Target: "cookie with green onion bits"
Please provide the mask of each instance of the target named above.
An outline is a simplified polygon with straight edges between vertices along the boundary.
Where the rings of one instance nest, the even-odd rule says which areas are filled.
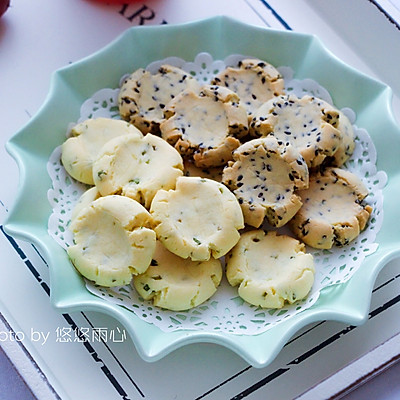
[[[148,209],[155,194],[161,189],[174,189],[177,177],[183,176],[183,160],[179,153],[163,139],[153,134],[148,134],[142,137],[131,135],[121,136],[109,141],[101,148],[93,165],[93,179],[96,186],[101,195],[121,194],[136,200]]]
[[[143,299],[152,301],[155,306],[174,311],[181,311],[190,309],[201,304],[214,295],[222,279],[222,268],[220,260],[211,258],[205,261],[192,261],[190,258],[184,259],[168,251],[162,243],[157,241],[155,253],[150,266],[145,273],[133,277],[132,284]]]
[[[283,307],[286,303],[291,304],[306,297],[310,291],[314,282],[314,276],[315,272],[313,256],[305,252],[305,245],[299,241],[287,235],[279,235],[274,231],[253,230],[243,233],[237,245],[229,253],[226,258],[226,275],[229,282],[232,286],[238,286],[238,293],[244,300],[253,305],[261,307],[278,309]]]
[[[125,196],[113,195],[98,198],[81,209],[71,223],[70,227],[74,236],[74,244],[67,248],[68,254],[75,268],[86,278],[101,286],[109,287],[129,284],[133,275],[145,272],[149,266],[155,250],[156,236],[153,227],[153,221],[148,211],[136,201]]]
[[[195,261],[202,261],[207,260],[211,257],[218,258],[223,256],[236,244],[240,237],[239,230],[244,228],[243,215],[239,204],[233,193],[224,185],[211,179],[196,177],[178,177],[175,190],[159,190],[155,196],[151,205],[150,211],[155,223],[155,230],[158,238],[169,251],[183,258],[190,258]]]
[[[62,145],[62,163],[66,171],[76,180],[90,185],[94,184],[92,167],[99,151],[108,141],[116,137],[129,134],[134,135],[139,138],[143,136],[141,132],[132,125],[124,121],[107,118],[97,118],[95,119],[88,119],[73,126],[70,132],[70,136]]]

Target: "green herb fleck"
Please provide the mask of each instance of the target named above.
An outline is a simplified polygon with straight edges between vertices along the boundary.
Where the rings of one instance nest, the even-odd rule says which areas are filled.
[[[198,245],[201,245],[201,241],[195,237],[193,237],[193,241]]]
[[[102,180],[103,175],[107,175],[107,172],[103,170],[99,170],[97,174],[99,179]]]

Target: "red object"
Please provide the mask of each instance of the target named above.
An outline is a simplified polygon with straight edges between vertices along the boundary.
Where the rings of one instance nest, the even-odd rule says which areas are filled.
[[[0,17],[5,13],[8,8],[10,4],[10,0],[0,0]]]
[[[112,4],[125,4],[130,3],[139,2],[139,0],[88,0],[94,3]]]

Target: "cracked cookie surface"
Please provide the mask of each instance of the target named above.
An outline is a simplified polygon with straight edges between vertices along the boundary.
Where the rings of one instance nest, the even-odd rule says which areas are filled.
[[[143,69],[136,70],[123,81],[119,94],[118,101],[120,114],[123,119],[130,122],[137,127],[144,133],[150,132],[155,134],[159,134],[159,125],[164,119],[164,110],[166,106],[174,97],[187,88],[197,89],[201,86],[194,77],[179,68],[169,65],[163,65],[158,69],[157,73],[153,74]]]
[[[254,115],[249,127],[250,133],[255,136],[261,136],[274,135],[279,141],[291,143],[298,150],[305,160],[309,168],[319,167],[327,157],[332,157],[338,149],[342,141],[342,133],[337,129],[339,122],[339,111],[328,103],[318,98],[307,95],[300,98],[292,94],[285,96],[280,96],[272,99],[262,105]]]
[[[177,311],[183,311],[198,306],[211,297],[216,291],[222,279],[222,267],[220,261],[212,258],[206,261],[193,261],[190,259],[184,259],[168,251],[161,242],[157,241],[156,248],[151,264],[144,274],[141,274],[134,277],[132,283],[139,294],[146,300],[152,300],[154,305],[166,309]]]
[[[68,254],[75,267],[83,276],[99,285],[107,287],[124,285],[130,283],[132,275],[142,273],[147,269],[150,264],[155,248],[156,236],[153,230],[153,221],[148,211],[136,201],[123,196],[114,195],[112,196],[100,197],[81,209],[71,223],[70,228],[74,235],[74,244],[67,249]]]
[[[62,144],[62,163],[67,172],[75,179],[79,181],[90,185],[94,184],[92,171],[92,167],[98,153],[104,144],[110,140],[121,135],[132,134],[142,138],[142,134],[138,129],[124,121],[107,118],[97,118],[95,119],[89,119],[75,125],[71,130],[71,136]]]
[[[290,222],[289,226],[299,239],[311,247],[325,249],[330,249],[334,245],[344,246],[356,238],[365,227],[372,211],[372,206],[362,204],[362,200],[368,195],[368,191],[360,179],[351,172],[338,168],[328,168],[322,172],[310,175],[309,189],[298,191],[304,205]]]
[[[354,151],[355,147],[355,136],[353,127],[348,117],[344,113],[340,111],[339,114],[339,121],[337,125],[337,129],[341,132],[342,140],[337,150],[329,160],[331,165],[336,167],[340,167],[350,158]]]
[[[233,92],[225,87],[206,85],[200,91],[186,90],[179,94],[170,102],[165,111],[166,120],[160,126],[162,137],[177,149],[182,156],[192,158],[196,166],[206,168],[224,165],[231,158],[232,151],[241,145],[239,139],[248,133],[248,124],[246,110],[241,104],[239,97]]]
[[[176,150],[161,138],[152,134],[148,134],[143,137],[138,137],[131,135],[115,138],[104,145],[93,165],[93,179],[98,190],[103,196],[113,194],[122,194],[140,202],[148,209],[153,198],[159,189],[169,189],[174,188],[176,179],[183,174],[183,160]]]
[[[254,139],[240,146],[233,154],[234,161],[224,168],[222,182],[232,190],[240,203],[244,216],[245,223],[257,228],[262,224],[265,217],[271,225],[278,227],[282,226],[288,222],[300,208],[302,204],[299,196],[294,193],[296,189],[308,187],[308,169],[304,160],[292,145],[287,146],[272,136]]]
[[[238,243],[226,257],[226,273],[229,283],[233,286],[239,286],[238,293],[248,303],[265,308],[282,308],[286,302],[291,304],[306,297],[310,291],[314,281],[314,264],[313,255],[305,253],[305,245],[294,238],[284,235],[279,235],[274,231],[266,232],[262,230],[254,230],[243,233]]]
[[[177,181],[175,190],[162,190],[158,191],[152,202],[150,211],[156,224],[155,230],[158,238],[169,251],[183,258],[190,258],[194,260],[206,260],[211,257],[218,258],[224,255],[236,244],[240,236],[238,230],[244,227],[242,211],[237,200],[227,187],[220,183],[209,179],[197,177],[179,177]]]
[[[252,59],[248,58],[239,62],[237,66],[228,67],[217,75],[211,82],[216,85],[224,86],[237,93],[246,109],[249,120],[254,113],[263,103],[276,96],[284,94],[284,81],[278,70],[272,65],[264,61],[257,59]]]

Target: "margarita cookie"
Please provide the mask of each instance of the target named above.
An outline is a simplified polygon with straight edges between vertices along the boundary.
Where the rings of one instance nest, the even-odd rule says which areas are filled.
[[[141,137],[130,135],[125,135],[110,141],[101,149],[93,166],[93,179],[98,190],[103,196],[113,194],[122,194],[138,201],[149,209],[153,197],[159,189],[170,189],[175,187],[176,178],[183,174],[183,162],[179,153],[171,146],[161,138],[151,134]]]
[[[284,94],[284,81],[281,75],[277,69],[267,62],[256,59],[244,59],[238,63],[238,67],[229,67],[220,73],[213,79],[212,84],[225,86],[238,94],[250,118],[261,105],[273,97]]]
[[[309,188],[298,192],[304,204],[290,223],[291,228],[298,238],[308,245],[316,248],[329,249],[334,245],[346,245],[357,237],[365,227],[372,211],[372,207],[368,205],[361,205],[362,201],[368,194],[367,190],[359,178],[351,172],[337,168],[329,168],[324,171],[310,176]]]
[[[300,208],[302,204],[300,197],[295,195],[294,190],[308,187],[308,169],[304,160],[292,145],[286,146],[271,135],[264,138],[254,139],[240,146],[233,154],[234,162],[230,162],[223,172],[222,182],[232,190],[241,205],[244,216],[245,223],[258,228],[263,222],[265,217],[270,224],[277,227],[282,226],[293,217]]]
[[[226,88],[207,85],[197,92],[186,90],[174,98],[165,109],[166,120],[160,126],[162,137],[173,146],[184,156],[192,156],[196,167],[208,167],[224,165],[231,157],[232,151],[240,145],[239,138],[247,134],[248,124],[246,110],[241,104],[238,95]]]
[[[196,90],[201,86],[196,79],[181,69],[168,65],[162,65],[155,75],[143,69],[139,69],[134,72],[123,81],[120,91],[118,101],[120,114],[122,118],[130,122],[139,128],[144,133],[159,133],[159,125],[164,119],[164,110],[169,101],[182,91],[189,88]]]
[[[78,216],[82,209],[83,209],[101,196],[96,187],[94,186],[88,189],[82,193],[71,212],[71,221],[72,221]]]
[[[143,136],[138,129],[124,121],[105,118],[98,118],[96,119],[89,119],[74,126],[71,130],[71,137],[66,140],[62,146],[62,163],[67,172],[75,179],[86,184],[93,185],[92,165],[99,151],[106,142],[114,138],[122,135],[131,134],[139,138]]]
[[[152,300],[154,305],[168,310],[179,311],[186,310],[198,306],[211,297],[216,291],[222,279],[222,267],[220,261],[212,258],[206,261],[193,261],[189,259],[184,259],[170,252],[157,240],[156,250],[150,266],[145,273],[134,277],[132,282],[135,288],[142,298],[146,300]]]
[[[162,190],[158,191],[152,203],[150,210],[156,225],[155,230],[158,238],[169,251],[183,258],[190,258],[195,261],[202,260],[208,260],[211,256],[218,258],[226,254],[237,242],[240,236],[238,230],[244,227],[242,212],[238,202],[234,195],[222,184],[212,180],[196,177],[179,177],[177,181],[175,190]]]
[[[291,304],[306,297],[310,291],[314,282],[314,264],[313,255],[305,253],[305,245],[297,240],[285,235],[278,235],[275,231],[267,232],[260,230],[253,230],[243,234],[239,242],[226,257],[226,273],[229,283],[233,286],[239,285],[238,292],[239,296],[249,303],[253,305],[265,308],[282,308],[286,302]]]
[[[204,168],[196,167],[193,162],[188,160],[184,160],[184,176],[206,178],[214,180],[221,182],[222,178],[222,175],[223,167],[218,167]]]
[[[124,285],[130,283],[132,276],[146,271],[150,264],[155,250],[156,238],[155,232],[151,229],[153,225],[151,216],[145,208],[137,202],[127,197],[115,195],[99,198],[83,208],[72,222],[70,227],[74,235],[74,244],[67,249],[68,254],[75,267],[83,276],[99,285],[108,287]]]
[[[298,98],[292,94],[287,96],[280,96],[267,102],[256,111],[250,124],[250,131],[255,136],[265,136],[271,134],[284,143],[288,142],[296,147],[307,163],[308,167],[317,167],[324,161],[326,157],[332,157],[338,149],[341,144],[342,138],[341,132],[337,129],[339,121],[339,111],[321,99],[307,95],[301,98]]]
[[[339,112],[339,121],[337,127],[341,134],[342,140],[337,150],[333,155],[329,161],[333,166],[340,167],[348,160],[353,153],[355,148],[355,144],[354,131],[352,124],[348,118],[343,112]]]

